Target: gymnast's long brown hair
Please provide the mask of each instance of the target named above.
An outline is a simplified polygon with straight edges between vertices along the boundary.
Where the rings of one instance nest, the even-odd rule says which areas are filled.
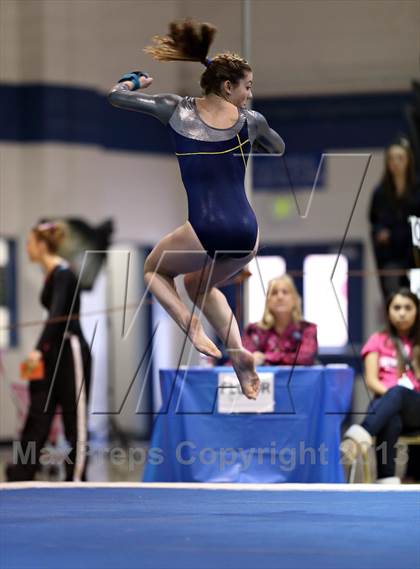
[[[245,77],[245,73],[252,71],[248,62],[237,54],[228,52],[219,54],[208,60],[208,53],[217,30],[212,24],[197,22],[191,19],[169,23],[169,33],[165,36],[153,36],[154,45],[147,46],[144,51],[159,61],[186,61],[199,62],[206,66],[200,80],[200,85],[205,95],[214,93],[222,96],[222,83],[229,80],[232,84],[237,84],[239,80]]]

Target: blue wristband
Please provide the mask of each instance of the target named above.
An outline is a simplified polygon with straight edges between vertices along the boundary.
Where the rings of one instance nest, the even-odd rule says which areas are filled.
[[[147,77],[149,76],[145,73],[140,71],[136,71],[128,73],[127,73],[122,76],[119,80],[118,83],[126,81],[132,81],[134,86],[132,90],[138,90],[140,87],[140,78],[143,77]]]

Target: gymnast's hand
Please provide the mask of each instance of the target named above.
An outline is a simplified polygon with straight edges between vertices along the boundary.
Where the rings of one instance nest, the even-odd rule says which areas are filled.
[[[144,89],[150,86],[153,81],[153,78],[151,77],[146,77],[142,76],[140,79],[140,88],[143,89]]]
[[[153,81],[153,77],[147,77],[141,76],[139,79],[140,85],[140,89],[144,89],[148,87]],[[130,90],[133,90],[134,86],[135,86],[133,82],[131,81],[124,81],[123,84],[127,86]]]

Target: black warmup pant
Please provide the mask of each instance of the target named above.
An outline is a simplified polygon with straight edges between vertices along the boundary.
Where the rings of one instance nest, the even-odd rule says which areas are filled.
[[[46,360],[46,379],[30,381],[30,406],[20,441],[14,443],[13,456],[13,463],[7,467],[6,475],[9,481],[32,480],[38,467],[41,451],[48,437],[52,421],[59,405],[61,410],[65,436],[71,449],[65,461],[66,471],[66,481],[79,480],[84,480],[86,472],[87,430],[87,410],[91,368],[91,358],[87,344],[75,335],[65,340],[58,367],[54,378],[54,373],[59,353],[59,349],[54,353],[49,354]]]
[[[376,436],[378,478],[383,478],[395,476],[396,443],[400,435],[420,430],[420,394],[401,386],[397,386],[387,391],[382,397],[372,401],[369,407],[367,416],[362,425],[372,436]],[[406,474],[417,479],[419,475],[419,450],[410,448],[409,460]]]
[[[379,281],[383,296],[384,303],[392,293],[394,293],[403,287],[410,288],[410,284],[408,278],[404,275],[379,275]],[[402,271],[407,269],[407,263],[401,262],[402,263],[394,262],[390,262],[386,263],[378,264],[378,270],[397,270]]]

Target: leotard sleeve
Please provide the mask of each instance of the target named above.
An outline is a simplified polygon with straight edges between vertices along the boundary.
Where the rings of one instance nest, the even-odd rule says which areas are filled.
[[[283,140],[277,132],[270,128],[264,116],[258,112],[250,110],[251,111],[247,111],[248,115],[249,132],[252,144],[252,151],[255,153],[284,154],[285,148],[285,144]]]
[[[142,90],[131,91],[128,86],[123,83],[117,83],[111,90],[108,96],[109,102],[114,106],[124,109],[131,110],[148,114],[160,120],[164,125],[168,124],[171,117],[178,104],[183,99],[179,95],[167,93],[152,95],[145,94]]]

